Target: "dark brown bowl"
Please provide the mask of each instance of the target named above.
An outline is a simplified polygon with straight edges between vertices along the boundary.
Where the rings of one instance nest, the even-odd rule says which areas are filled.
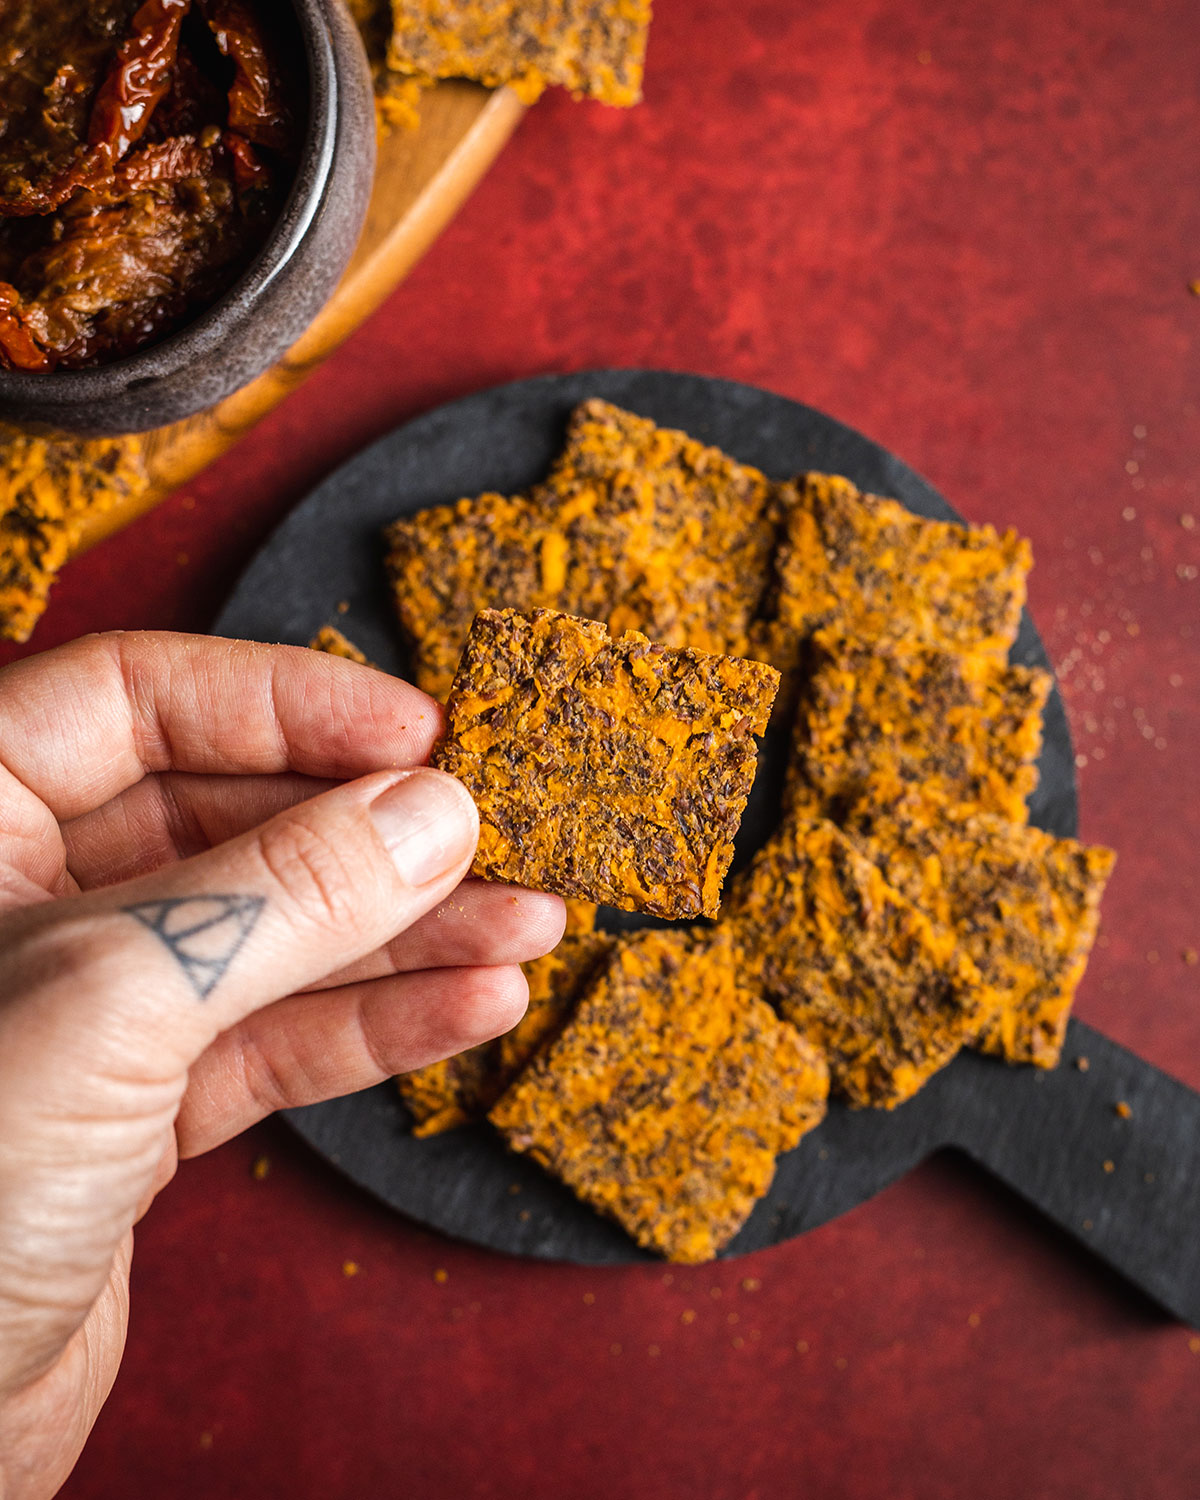
[[[208,409],[270,367],[303,332],[331,294],[352,253],[366,213],[375,163],[375,121],[370,71],[358,31],[342,0],[291,0],[303,41],[308,71],[308,123],[296,174],[285,208],[253,263],[221,299],[171,336],[124,359],[92,369],[38,373],[0,371],[0,417],[13,422],[97,436],[142,431],[177,421]]]

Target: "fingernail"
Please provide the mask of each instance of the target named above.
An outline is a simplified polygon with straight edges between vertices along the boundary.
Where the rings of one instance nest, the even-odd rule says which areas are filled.
[[[474,850],[479,825],[472,801],[462,785],[444,773],[424,769],[412,773],[386,790],[370,806],[370,815],[405,882],[415,888],[431,882],[461,864]]]

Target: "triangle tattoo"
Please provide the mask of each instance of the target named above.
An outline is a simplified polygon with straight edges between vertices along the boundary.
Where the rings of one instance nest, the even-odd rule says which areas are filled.
[[[159,937],[182,968],[201,999],[205,1000],[223,976],[254,928],[265,903],[265,897],[224,894],[186,898],[173,898],[137,903],[123,909]]]

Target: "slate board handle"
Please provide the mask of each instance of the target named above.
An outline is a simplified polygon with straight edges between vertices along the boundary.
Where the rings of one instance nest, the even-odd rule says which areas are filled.
[[[958,1070],[952,1141],[1087,1248],[1180,1320],[1200,1328],[1200,1095],[1080,1022],[1071,1023],[1061,1065],[1056,1070],[1010,1069],[980,1058],[970,1070]]]

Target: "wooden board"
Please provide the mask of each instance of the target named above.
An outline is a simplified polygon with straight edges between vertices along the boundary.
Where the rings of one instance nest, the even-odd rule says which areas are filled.
[[[216,459],[295,388],[380,305],[426,251],[466,199],[519,123],[525,108],[508,88],[491,91],[467,82],[446,81],[423,96],[419,129],[393,131],[380,142],[375,184],[362,237],[346,273],[328,304],[302,337],[277,365],[206,413],[147,434],[145,444],[151,482],[148,490],[132,501],[91,517],[75,550],[76,555],[162,501],[171,492]]]

